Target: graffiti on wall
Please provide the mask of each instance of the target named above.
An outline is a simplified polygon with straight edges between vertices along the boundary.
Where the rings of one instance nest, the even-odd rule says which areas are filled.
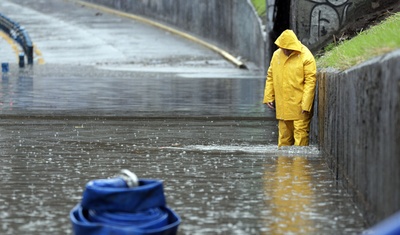
[[[351,0],[306,0],[315,4],[312,9],[310,15],[310,25],[309,38],[307,43],[310,45],[314,44],[319,41],[323,40],[339,30],[345,20],[346,22],[348,8],[352,5]]]

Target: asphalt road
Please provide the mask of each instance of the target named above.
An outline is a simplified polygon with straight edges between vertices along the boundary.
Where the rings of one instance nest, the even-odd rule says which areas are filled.
[[[156,71],[169,72],[178,70],[195,71],[213,69],[214,73],[244,73],[239,71],[231,64],[225,60],[221,56],[202,46],[159,29],[136,21],[119,16],[109,14],[86,7],[72,1],[52,0],[27,1],[21,0],[10,1],[5,0],[0,3],[2,13],[23,26],[28,32],[35,46],[35,63],[79,65],[94,65],[100,68],[141,71]],[[2,40],[1,48],[7,47],[5,40]]]

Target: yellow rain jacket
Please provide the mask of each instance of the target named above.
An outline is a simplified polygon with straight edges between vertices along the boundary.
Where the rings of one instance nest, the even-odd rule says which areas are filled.
[[[300,42],[292,30],[285,30],[278,38],[275,42],[279,49],[275,51],[272,57],[268,73],[265,87],[263,103],[275,102],[276,112],[276,118],[280,120],[300,120],[303,118],[302,111],[311,111],[314,95],[316,83],[316,65],[314,57],[307,47]],[[294,50],[289,57],[286,56],[280,48]]]

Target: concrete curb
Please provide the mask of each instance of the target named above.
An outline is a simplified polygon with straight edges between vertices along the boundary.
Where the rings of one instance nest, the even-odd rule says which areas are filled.
[[[242,62],[226,51],[221,49],[216,46],[206,42],[194,36],[189,34],[170,27],[168,26],[154,21],[137,15],[120,11],[106,7],[90,3],[77,0],[71,0],[74,2],[82,5],[88,7],[104,12],[135,20],[161,29],[187,39],[203,46],[219,54],[228,61],[233,64],[237,67],[241,69],[247,69],[247,66]]]

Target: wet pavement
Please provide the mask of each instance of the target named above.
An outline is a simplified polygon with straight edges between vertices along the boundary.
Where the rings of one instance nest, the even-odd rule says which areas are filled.
[[[1,12],[24,27],[28,32],[34,44],[34,63],[42,64],[91,65],[114,70],[135,70],[158,71],[184,70],[196,67],[198,71],[216,67],[220,69],[231,70],[236,68],[220,56],[201,46],[172,34],[127,18],[108,14],[80,5],[74,1],[58,0],[39,0],[35,1],[23,0],[1,0],[0,5]],[[11,64],[16,58],[11,58],[1,58],[3,63],[8,59]],[[4,44],[2,39],[0,46]]]
[[[34,66],[19,69],[16,64],[10,64],[10,72],[1,74],[0,93],[0,234],[72,234],[68,212],[80,201],[85,184],[92,179],[113,177],[121,169],[130,169],[141,178],[163,179],[168,205],[182,217],[179,234],[358,234],[364,230],[364,220],[348,195],[332,175],[316,146],[278,149],[276,144],[277,126],[272,113],[261,104],[264,82],[263,74],[255,70],[239,70],[205,48],[137,23],[132,23],[151,35],[162,35],[173,44],[163,44],[165,48],[146,56],[136,50],[120,56],[106,53],[110,41],[101,46],[96,57],[79,56],[79,45],[88,39],[81,33],[82,41],[74,39],[76,46],[58,47],[53,51],[47,43],[54,39],[39,36],[47,32],[26,19],[51,19],[81,30],[86,27],[84,22],[92,22],[102,17],[117,24],[123,21],[126,29],[129,21],[113,16],[100,14],[64,1],[28,1],[16,0],[0,2],[4,9],[19,9],[20,16],[43,52],[44,65],[39,65],[37,59]],[[68,19],[65,12],[55,11],[60,5],[67,9],[76,9]],[[105,42],[111,35],[105,29],[99,41]],[[143,36],[142,51],[152,47],[144,45],[147,38]],[[131,32],[120,32],[122,38],[128,38]],[[180,54],[173,54],[181,47]]]

